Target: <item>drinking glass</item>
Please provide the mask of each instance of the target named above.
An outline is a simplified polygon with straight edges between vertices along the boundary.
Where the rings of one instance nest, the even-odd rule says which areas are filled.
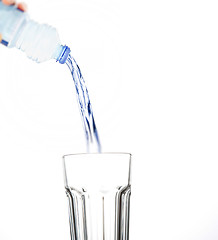
[[[69,205],[69,216],[71,240],[129,240],[129,213],[130,205],[131,183],[131,154],[125,153],[92,153],[90,154],[78,154],[66,155],[63,157],[65,186]]]

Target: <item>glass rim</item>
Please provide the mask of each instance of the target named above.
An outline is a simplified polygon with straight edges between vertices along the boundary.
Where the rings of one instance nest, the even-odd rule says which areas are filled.
[[[67,158],[66,157],[75,156],[88,155],[86,156],[91,155],[127,155],[131,158],[132,158],[132,154],[127,152],[103,152],[99,153],[98,152],[94,153],[79,153],[67,154],[63,155],[63,159]]]
[[[83,156],[92,156],[96,155],[97,156],[102,156],[103,158],[104,154],[106,156],[124,156],[126,157],[125,162],[128,159],[128,179],[128,185],[131,185],[131,179],[132,159],[132,155],[131,153],[123,152],[102,152],[100,153],[81,153],[67,154],[62,157],[63,168],[64,172],[64,176],[65,186],[68,186],[68,183],[66,169],[66,164],[69,162],[76,161],[76,157]]]

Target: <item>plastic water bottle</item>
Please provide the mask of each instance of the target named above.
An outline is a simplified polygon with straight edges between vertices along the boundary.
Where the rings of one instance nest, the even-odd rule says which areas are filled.
[[[21,50],[25,52],[28,57],[34,61],[40,63],[51,59],[55,59],[62,64],[65,63],[70,52],[69,47],[61,45],[59,37],[56,29],[46,24],[40,24],[30,19],[28,14],[22,11],[14,6],[5,6],[0,0],[0,42],[4,45],[10,48],[14,47]]]

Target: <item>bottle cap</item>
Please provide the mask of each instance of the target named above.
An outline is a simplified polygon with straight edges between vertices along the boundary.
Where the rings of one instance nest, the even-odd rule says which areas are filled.
[[[62,46],[62,50],[63,49],[61,54],[58,60],[60,62],[58,63],[64,64],[66,61],[71,51],[69,47],[65,45],[66,46]]]

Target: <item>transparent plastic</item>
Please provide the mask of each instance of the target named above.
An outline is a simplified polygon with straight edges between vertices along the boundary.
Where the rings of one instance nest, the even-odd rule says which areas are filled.
[[[56,29],[46,24],[40,24],[30,19],[28,14],[19,10],[14,6],[5,6],[0,0],[0,25],[1,43],[10,48],[14,47],[21,50],[26,53],[29,58],[39,63],[53,59],[59,61],[61,57],[62,61],[59,63],[65,63],[68,56],[63,57],[65,52],[65,55],[70,52],[68,47],[62,46],[60,42],[59,36]]]
[[[129,216],[131,187],[131,155],[126,153],[95,153],[93,154],[84,154],[68,155],[64,156],[64,172],[66,193],[69,201],[69,216],[70,224],[71,240],[129,240]]]

